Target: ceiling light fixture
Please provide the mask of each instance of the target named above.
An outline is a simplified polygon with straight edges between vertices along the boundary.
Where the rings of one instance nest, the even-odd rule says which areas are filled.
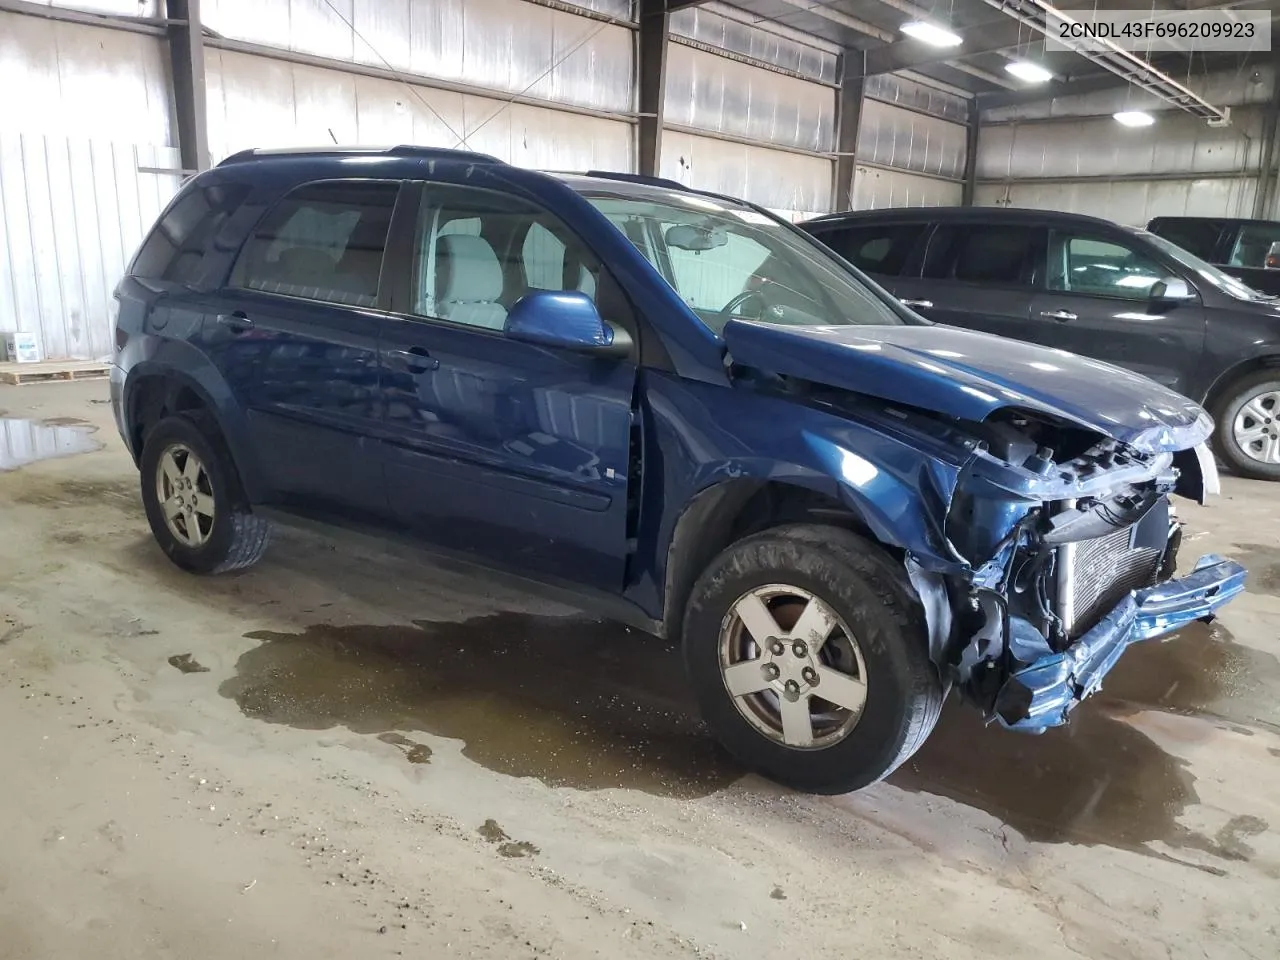
[[[1005,64],[1005,71],[1018,79],[1028,83],[1043,83],[1052,79],[1054,74],[1039,64],[1025,60],[1014,60]]]
[[[1114,119],[1122,125],[1133,128],[1150,126],[1154,124],[1155,119],[1151,114],[1141,111],[1120,111],[1113,115]]]
[[[902,25],[900,29],[903,34],[935,47],[953,47],[958,46],[963,42],[960,36],[947,29],[925,21],[912,21]]]

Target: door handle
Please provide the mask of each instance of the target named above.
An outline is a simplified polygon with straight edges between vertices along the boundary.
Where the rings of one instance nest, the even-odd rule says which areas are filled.
[[[242,311],[236,311],[229,314],[219,314],[216,319],[218,324],[228,329],[234,334],[244,333],[254,328],[254,322]]]
[[[385,358],[401,369],[416,373],[438,369],[440,364],[438,360],[430,356],[429,352],[425,348],[417,347],[405,349],[393,349],[386,351]]]
[[[913,299],[903,298],[899,301],[903,304],[910,307],[927,309],[933,307],[932,301],[925,299]]]
[[[1040,316],[1062,322],[1069,321],[1073,321],[1078,319],[1078,315],[1072,312],[1064,310],[1052,310],[1048,311],[1041,311]]]

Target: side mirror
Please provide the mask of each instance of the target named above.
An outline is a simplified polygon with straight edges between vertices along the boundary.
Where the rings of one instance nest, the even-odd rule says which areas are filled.
[[[1177,277],[1168,277],[1152,285],[1149,294],[1150,299],[1154,301],[1171,302],[1187,301],[1195,299],[1196,295],[1185,280]]]
[[[534,291],[520,298],[510,309],[504,327],[506,337],[522,342],[614,357],[625,357],[631,353],[633,345],[630,337],[623,331],[617,330],[602,319],[593,301],[585,294],[575,291]]]
[[[1270,244],[1264,263],[1264,269],[1280,269],[1280,240]]]

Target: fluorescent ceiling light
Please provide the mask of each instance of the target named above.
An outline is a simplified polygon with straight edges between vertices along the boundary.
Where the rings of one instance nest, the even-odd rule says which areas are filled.
[[[1139,111],[1122,111],[1114,114],[1114,119],[1121,124],[1128,127],[1144,127],[1152,125],[1155,121],[1154,117],[1145,112]]]
[[[1053,74],[1042,66],[1036,63],[1025,60],[1016,60],[1006,63],[1005,68],[1006,72],[1027,83],[1044,83],[1053,78]]]
[[[912,21],[905,24],[900,28],[901,32],[908,36],[932,46],[941,47],[952,47],[959,46],[962,42],[962,37],[947,29],[924,21]]]

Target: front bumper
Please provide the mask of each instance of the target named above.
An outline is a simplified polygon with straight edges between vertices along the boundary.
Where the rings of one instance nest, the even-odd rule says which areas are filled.
[[[1190,622],[1208,617],[1245,589],[1246,570],[1240,564],[1217,555],[1205,555],[1188,575],[1130,593],[1093,627],[1064,652],[1045,656],[1014,673],[998,692],[995,705],[996,718],[1008,729],[1034,733],[1065,723],[1069,713],[1081,700],[1095,692],[1130,644],[1167,634]]]

